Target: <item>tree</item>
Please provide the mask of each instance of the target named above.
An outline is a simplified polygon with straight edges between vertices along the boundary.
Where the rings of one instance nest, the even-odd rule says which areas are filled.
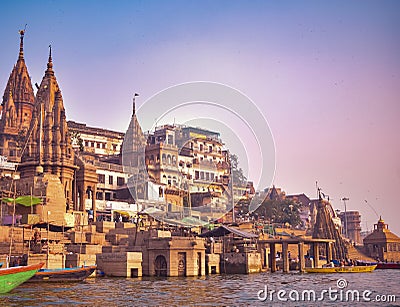
[[[78,145],[80,153],[84,151],[83,140],[81,137],[79,132],[75,131],[71,132],[70,133],[71,143],[74,144]]]
[[[300,217],[300,204],[296,203],[291,200],[275,200],[265,199],[263,202],[255,211],[258,215],[263,215],[265,219],[269,219],[271,222],[284,224],[288,223],[293,227],[303,224]]]
[[[245,186],[247,182],[247,179],[243,172],[243,169],[239,167],[239,160],[236,154],[230,154],[229,156],[232,175],[234,186]]]

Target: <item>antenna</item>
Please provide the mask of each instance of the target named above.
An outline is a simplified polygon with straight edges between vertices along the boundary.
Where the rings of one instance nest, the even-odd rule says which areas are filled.
[[[347,239],[348,237],[348,229],[347,214],[347,210],[346,201],[350,200],[349,199],[348,197],[343,197],[341,200],[343,201],[345,209],[344,221],[345,223],[345,235]]]

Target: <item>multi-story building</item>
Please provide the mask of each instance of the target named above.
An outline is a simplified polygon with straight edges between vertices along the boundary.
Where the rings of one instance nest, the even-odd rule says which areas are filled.
[[[71,137],[72,141],[72,145],[75,150],[83,151],[87,153],[91,153],[101,157],[108,156],[119,155],[125,134],[121,132],[113,131],[101,128],[90,127],[83,123],[79,123],[72,121],[67,122],[68,127]]]
[[[362,244],[361,235],[361,216],[358,211],[347,211],[345,212],[340,212],[339,216],[341,220],[342,230],[342,235],[346,237],[354,243],[358,245]]]
[[[229,165],[227,155],[227,151],[223,151],[223,144],[219,137],[219,133],[203,129],[178,125],[164,125],[155,129],[154,133],[147,135],[148,143],[146,147],[146,164],[150,178],[166,186],[166,194],[171,193],[176,194],[186,190],[190,195],[190,199],[187,199],[187,206],[198,207],[213,203],[213,201],[217,204],[221,202],[221,207],[223,195],[227,188],[229,181]]]

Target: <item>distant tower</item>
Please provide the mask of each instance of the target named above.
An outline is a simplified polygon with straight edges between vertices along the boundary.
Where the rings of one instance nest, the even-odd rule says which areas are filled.
[[[339,215],[343,226],[347,221],[347,238],[358,245],[362,244],[361,235],[361,216],[358,211],[348,211],[346,212],[341,212]],[[343,235],[346,235],[345,230],[343,227]]]
[[[20,151],[25,141],[26,134],[31,122],[34,105],[34,94],[30,78],[24,58],[23,42],[25,30],[20,30],[20,49],[17,62],[14,66],[7,83],[4,93],[1,106],[0,133],[0,155],[6,156],[10,162],[20,162]]]

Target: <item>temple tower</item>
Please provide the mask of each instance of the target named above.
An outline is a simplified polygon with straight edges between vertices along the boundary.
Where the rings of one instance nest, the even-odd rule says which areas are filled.
[[[50,50],[46,71],[36,95],[32,119],[28,132],[28,136],[27,147],[23,153],[21,163],[19,166],[21,181],[28,180],[33,177],[51,175],[58,178],[62,186],[64,198],[55,200],[50,196],[50,200],[57,202],[55,210],[65,212],[65,207],[70,208],[73,200],[73,186],[74,174],[76,167],[74,164],[74,154],[68,132],[65,110],[63,102],[62,94],[54,73],[51,50],[51,45]]]
[[[7,157],[8,161],[15,162],[20,162],[21,156],[21,150],[25,141],[26,135],[31,122],[34,105],[34,94],[30,78],[24,58],[23,43],[25,30],[20,30],[20,49],[17,62],[14,66],[7,83],[4,93],[1,106],[0,133],[0,155]]]
[[[138,94],[134,94],[133,98],[132,115],[131,120],[122,145],[122,163],[124,172],[129,174],[128,183],[128,187],[132,196],[136,201],[145,199],[146,191],[146,186],[149,179],[145,162],[145,153],[147,142],[137,118],[136,113],[136,103],[135,101]]]

